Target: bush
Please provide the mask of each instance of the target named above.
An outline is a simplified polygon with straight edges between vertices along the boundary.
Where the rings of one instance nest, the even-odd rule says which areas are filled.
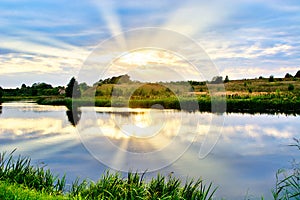
[[[269,78],[269,82],[274,82],[274,76],[272,74]]]
[[[293,84],[289,84],[288,87],[288,91],[293,91],[294,89],[294,85]]]

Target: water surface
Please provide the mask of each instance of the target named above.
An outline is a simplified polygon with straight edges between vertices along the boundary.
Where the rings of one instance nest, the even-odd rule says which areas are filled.
[[[72,111],[63,106],[44,106],[26,102],[14,102],[10,103],[3,103],[0,116],[0,151],[11,151],[16,147],[18,154],[30,156],[35,164],[40,165],[44,163],[56,173],[62,174],[66,172],[69,182],[78,177],[97,180],[105,170],[112,168],[119,170],[148,170],[147,178],[160,173],[167,175],[172,172],[183,180],[187,177],[201,177],[219,187],[216,196],[228,199],[242,199],[247,195],[253,199],[259,199],[262,194],[267,199],[271,198],[271,190],[275,184],[275,174],[278,169],[291,167],[290,161],[294,159],[299,160],[299,152],[295,149],[286,145],[293,143],[292,137],[299,137],[299,116],[271,115],[231,114],[218,115],[207,113],[178,111],[174,110],[142,109],[110,108],[82,108]],[[221,134],[218,132],[222,128]]]

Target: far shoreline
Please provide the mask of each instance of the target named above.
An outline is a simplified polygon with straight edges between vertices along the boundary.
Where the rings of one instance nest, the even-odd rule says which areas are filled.
[[[287,99],[268,99],[260,97],[240,99],[226,99],[215,100],[213,104],[214,106],[212,111],[211,100],[209,97],[203,98],[183,98],[179,100],[175,98],[152,99],[138,100],[130,100],[128,104],[125,100],[121,100],[112,103],[110,99],[106,98],[80,98],[76,99],[61,97],[48,97],[42,96],[40,97],[5,97],[2,99],[2,103],[16,101],[28,101],[36,103],[40,105],[65,106],[70,110],[76,107],[87,107],[91,106],[100,107],[118,107],[141,108],[150,108],[154,105],[159,105],[163,109],[170,109],[190,111],[195,112],[195,111],[217,113],[221,114],[224,113],[236,113],[259,114],[277,114],[296,115],[300,115],[300,102]]]

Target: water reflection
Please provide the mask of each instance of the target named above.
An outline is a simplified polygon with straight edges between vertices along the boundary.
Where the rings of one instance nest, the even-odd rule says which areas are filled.
[[[267,199],[271,198],[271,189],[276,181],[274,177],[277,169],[288,167],[292,158],[299,160],[299,153],[286,145],[293,142],[292,138],[299,136],[299,116],[267,115],[227,114],[222,133],[217,144],[205,159],[198,159],[198,153],[204,139],[210,144],[214,144],[213,137],[207,137],[206,134],[210,128],[211,113],[185,112],[170,110],[131,109],[117,108],[85,108],[68,110],[63,106],[43,106],[26,103],[2,103],[3,111],[0,122],[0,152],[7,151],[17,148],[19,154],[30,155],[34,162],[45,162],[56,173],[62,174],[67,171],[67,177],[73,180],[78,176],[97,180],[103,171],[108,167],[96,160],[82,145],[82,140],[77,133],[78,128],[91,141],[103,156],[116,164],[126,161],[133,171],[142,169],[134,168],[140,160],[131,160],[122,154],[124,150],[133,153],[157,152],[166,146],[170,147],[168,152],[158,153],[156,157],[149,159],[150,164],[145,162],[145,169],[151,167],[150,163],[162,163],[183,146],[193,143],[188,150],[175,162],[158,173],[167,174],[173,171],[175,176],[184,178],[189,177],[201,177],[219,187],[217,191],[217,197],[229,199],[243,199],[248,193],[257,197],[263,195]],[[117,147],[119,151],[113,151],[111,146]],[[149,173],[149,177],[156,175],[157,171],[153,173]],[[90,116],[96,116],[96,120],[92,121]],[[197,128],[193,125],[198,122]]]
[[[66,111],[66,114],[70,123],[75,127],[79,122],[81,117],[81,113],[82,113],[80,109],[81,108],[75,107],[72,108]]]

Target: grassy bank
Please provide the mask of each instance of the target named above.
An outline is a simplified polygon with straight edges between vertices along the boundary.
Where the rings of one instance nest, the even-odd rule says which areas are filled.
[[[300,99],[293,98],[279,97],[273,97],[269,95],[260,95],[262,96],[246,97],[227,98],[225,102],[225,98],[213,98],[213,105],[211,98],[207,96],[195,98],[189,98],[187,97],[178,99],[173,97],[158,99],[134,99],[129,101],[129,102],[120,98],[112,101],[108,98],[82,99],[77,99],[73,100],[69,98],[42,98],[37,101],[39,104],[48,105],[64,105],[71,109],[72,104],[78,106],[91,106],[108,107],[112,106],[119,107],[127,106],[133,108],[150,108],[155,105],[160,105],[167,109],[176,109],[192,111],[199,110],[202,112],[214,112],[221,113],[225,112],[254,113],[267,113],[273,114],[277,113],[294,114],[300,114]]]
[[[58,200],[69,199],[65,196],[61,195],[52,195],[44,192],[33,190],[35,189],[30,189],[20,184],[15,183],[11,183],[3,181],[0,181],[0,199],[3,200],[46,200],[44,199],[51,200]]]
[[[1,102],[5,102],[16,101],[22,101],[20,100],[25,101],[23,100],[28,101],[36,101],[41,97],[26,96],[5,96],[1,98]]]
[[[136,173],[128,173],[126,178],[117,172],[113,174],[108,172],[104,174],[97,182],[93,182],[84,180],[82,181],[76,180],[71,184],[70,189],[66,190],[65,177],[60,178],[44,167],[32,167],[30,158],[26,157],[13,157],[13,152],[9,154],[3,153],[0,156],[0,199],[82,199],[143,199],[148,200],[153,199],[192,199],[207,200],[211,199],[216,190],[211,183],[207,185],[201,179],[188,181],[184,184],[177,178],[170,176],[167,177],[159,175],[148,182],[144,181],[144,174],[140,175]]]

